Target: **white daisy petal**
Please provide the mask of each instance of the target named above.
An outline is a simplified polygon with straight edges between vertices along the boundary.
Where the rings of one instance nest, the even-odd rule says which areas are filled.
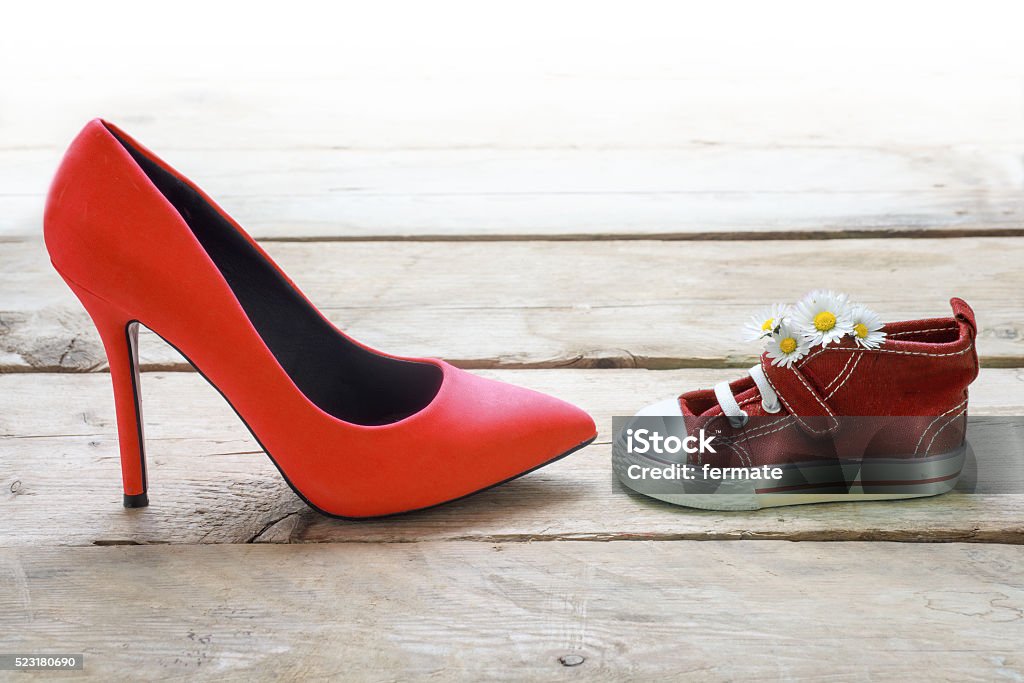
[[[829,290],[815,290],[807,295],[797,305],[792,317],[793,326],[801,333],[811,346],[820,345],[824,346],[842,339],[842,337],[853,332],[853,324],[850,314],[851,307],[847,295]]]
[[[882,330],[883,324],[879,316],[873,311],[862,305],[851,306],[850,315],[853,329],[851,333],[856,343],[863,348],[876,349],[880,347],[884,340],[886,333]]]
[[[810,344],[799,331],[784,321],[773,332],[768,343],[767,353],[773,365],[777,366],[788,367],[806,355],[810,348]]]
[[[746,340],[755,341],[766,338],[771,336],[772,332],[785,318],[788,314],[788,306],[781,304],[774,304],[761,310],[744,325],[744,332]]]

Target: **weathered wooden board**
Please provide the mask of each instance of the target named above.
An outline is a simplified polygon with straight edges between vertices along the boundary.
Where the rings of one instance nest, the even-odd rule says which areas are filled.
[[[952,495],[920,501],[807,506],[762,511],[726,513],[686,510],[628,493],[612,481],[609,441],[612,415],[630,415],[644,404],[736,375],[736,370],[532,370],[485,372],[489,376],[549,392],[579,404],[593,414],[601,432],[596,445],[509,484],[441,508],[384,520],[351,522],[327,519],[308,509],[288,487],[222,398],[195,373],[144,373],[142,383],[150,473],[152,506],[143,510],[123,510],[109,377],[102,374],[0,374],[0,545],[18,546],[146,543],[328,542],[345,541],[632,539],[731,539],[736,538],[1024,541],[1024,495]],[[1024,415],[1024,370],[985,369],[972,389],[972,414]]]
[[[330,319],[359,340],[398,354],[439,356],[465,367],[674,367],[749,366],[759,352],[757,345],[742,341],[742,324],[756,309],[775,300],[793,300],[814,287],[839,288],[891,320],[949,315],[948,297],[961,296],[975,307],[981,328],[978,349],[985,365],[1016,366],[1024,360],[1024,242],[1016,238],[962,238],[935,240],[905,239],[882,240],[727,242],[610,242],[409,243],[398,249],[391,243],[274,243],[268,249]],[[97,337],[83,309],[50,266],[40,243],[7,243],[0,251],[0,371],[100,369],[104,361]],[[144,343],[144,368],[187,368],[173,350],[160,343]]]
[[[1024,170],[1019,163],[1024,147],[946,146],[842,147],[691,145],[681,149],[525,150],[426,150],[362,151],[339,149],[238,150],[184,149],[167,153],[167,159],[193,178],[259,239],[499,239],[674,238],[697,239],[848,237],[867,234],[892,235],[1024,234]],[[45,149],[0,150],[0,240],[31,237],[39,234],[46,188],[60,158],[60,151]]]
[[[816,74],[803,57],[799,72],[757,72],[748,61],[722,71],[703,53],[694,53],[692,62],[675,59],[650,65],[662,71],[638,77],[621,69],[621,53],[602,67],[585,63],[575,73],[553,74],[544,66],[524,77],[490,72],[456,73],[447,63],[430,76],[414,72],[419,63],[402,64],[403,73],[374,73],[378,57],[333,58],[323,66],[334,73],[309,73],[314,61],[288,62],[278,53],[273,66],[253,73],[251,54],[232,62],[222,53],[203,74],[181,75],[180,62],[170,59],[161,72],[140,64],[113,66],[113,59],[74,74],[77,65],[65,64],[42,80],[19,76],[27,60],[0,75],[8,108],[0,125],[0,149],[62,149],[84,122],[96,116],[107,117],[153,148],[162,150],[265,149],[428,149],[473,148],[530,149],[627,148],[668,149],[696,144],[825,148],[856,145],[865,147],[983,145],[1006,148],[1024,144],[1024,95],[1019,87],[1020,65],[999,64],[1001,72],[966,69],[965,52],[947,50],[953,69],[939,73],[931,63],[917,72],[872,73],[847,68],[840,79],[826,69]],[[609,57],[605,35],[596,47]],[[675,32],[670,42],[676,47],[684,43]],[[473,67],[462,56],[455,68]],[[522,66],[521,50],[512,63]],[[896,58],[906,63],[906,50]],[[219,74],[217,66],[233,65]]]
[[[24,549],[0,549],[0,628],[7,651],[85,653],[83,680],[141,679],[238,680],[266,679],[384,681],[407,680],[673,680],[830,679],[839,680],[1011,680],[1023,676],[1024,548],[1000,545],[820,543],[489,543],[347,544],[294,548],[259,546]]]

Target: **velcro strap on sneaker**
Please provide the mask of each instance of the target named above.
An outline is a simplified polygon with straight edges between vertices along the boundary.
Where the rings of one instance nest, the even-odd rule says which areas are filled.
[[[839,421],[829,406],[803,374],[795,367],[786,368],[772,365],[766,353],[760,361],[767,379],[785,408],[795,419],[800,427],[809,435],[820,438],[833,434],[839,427]]]

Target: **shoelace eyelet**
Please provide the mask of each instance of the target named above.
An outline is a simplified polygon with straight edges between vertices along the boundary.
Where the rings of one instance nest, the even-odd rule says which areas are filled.
[[[775,414],[781,411],[781,404],[777,401],[772,404],[766,404],[762,399],[761,405],[764,410],[768,413]]]
[[[741,416],[729,416],[729,422],[733,428],[740,428],[745,426],[749,420],[749,415],[745,411],[741,411]]]

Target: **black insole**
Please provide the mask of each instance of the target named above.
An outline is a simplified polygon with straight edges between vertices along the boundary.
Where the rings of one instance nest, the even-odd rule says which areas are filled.
[[[439,389],[442,377],[440,369],[431,364],[393,359],[366,350],[340,335],[268,261],[208,202],[193,188],[158,165],[115,132],[111,131],[156,186],[177,210],[221,272],[264,342],[299,389],[322,410],[348,422],[366,425],[387,424],[411,415],[429,404]]]

